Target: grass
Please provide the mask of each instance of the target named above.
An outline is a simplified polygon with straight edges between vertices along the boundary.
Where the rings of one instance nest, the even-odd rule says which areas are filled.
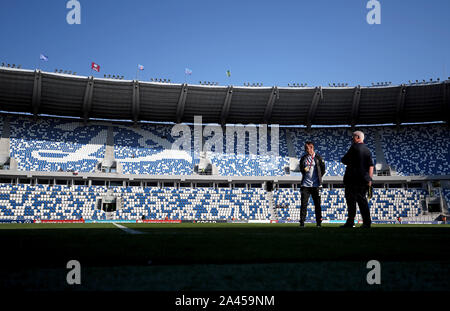
[[[110,224],[0,224],[0,244],[2,248],[0,275],[0,287],[35,290],[56,289],[65,289],[66,262],[75,259],[79,261],[86,276],[82,289],[90,290],[103,289],[135,290],[140,289],[163,290],[231,290],[235,289],[280,290],[320,290],[367,289],[365,263],[374,259],[382,263],[382,271],[387,272],[383,277],[392,281],[383,288],[387,290],[404,289],[449,289],[450,261],[450,225],[375,225],[370,229],[342,229],[337,225],[325,224],[321,229],[310,225],[303,229],[294,224],[122,224],[130,228],[147,234],[131,235]]]

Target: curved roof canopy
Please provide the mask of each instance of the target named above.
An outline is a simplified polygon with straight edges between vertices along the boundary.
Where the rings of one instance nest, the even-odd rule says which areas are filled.
[[[11,112],[25,112],[37,115],[44,114],[85,118],[84,119],[96,118],[116,120],[182,122],[194,122],[194,116],[202,116],[203,123],[233,124],[266,123],[285,125],[343,125],[422,122],[443,121],[449,122],[450,111],[449,107],[450,81],[417,85],[407,85],[376,87],[305,87],[299,88],[267,87],[211,86],[105,79],[9,68],[0,68],[0,110]]]

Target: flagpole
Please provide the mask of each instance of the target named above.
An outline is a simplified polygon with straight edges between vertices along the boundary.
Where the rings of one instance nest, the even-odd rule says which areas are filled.
[[[138,82],[138,78],[139,66],[137,66],[136,75],[136,79]]]

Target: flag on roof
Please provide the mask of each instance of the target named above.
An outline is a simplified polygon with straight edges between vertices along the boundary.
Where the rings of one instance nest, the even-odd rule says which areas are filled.
[[[229,70],[226,71],[227,77],[230,77],[231,75],[231,71]]]
[[[100,66],[97,64],[93,62],[92,61],[91,67],[92,69],[98,72],[100,71]]]
[[[47,61],[48,61],[48,57],[43,54],[40,54],[40,60]]]
[[[144,66],[139,64],[138,65],[138,69],[140,70],[144,70]]]
[[[187,75],[191,75],[192,74],[192,70],[188,69],[190,68],[185,68],[185,74]]]

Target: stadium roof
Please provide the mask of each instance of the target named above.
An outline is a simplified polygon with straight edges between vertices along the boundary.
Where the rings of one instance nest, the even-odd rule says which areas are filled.
[[[203,123],[235,124],[264,123],[287,125],[344,125],[392,123],[397,124],[405,123],[445,121],[449,124],[450,108],[450,81],[417,85],[408,85],[373,87],[270,87],[210,86],[108,79],[8,68],[0,68],[0,107],[1,111],[79,117],[85,119],[95,118],[117,120],[179,122],[193,123],[195,115],[202,116]]]

